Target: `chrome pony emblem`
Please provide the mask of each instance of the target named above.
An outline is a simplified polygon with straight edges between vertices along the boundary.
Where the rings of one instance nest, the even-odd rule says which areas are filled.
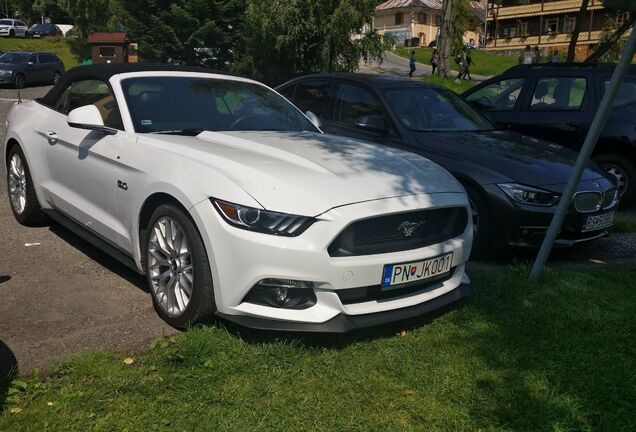
[[[598,182],[594,181],[593,180],[592,184],[595,188],[600,189],[601,189],[601,185]]]
[[[425,221],[413,222],[405,221],[396,229],[403,234],[403,236],[407,238],[412,236],[419,226],[420,226],[426,223]]]

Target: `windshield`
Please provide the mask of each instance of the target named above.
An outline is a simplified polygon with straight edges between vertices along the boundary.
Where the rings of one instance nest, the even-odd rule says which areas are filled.
[[[181,76],[179,77],[147,77],[126,79],[122,81],[122,86],[136,132],[144,133],[168,133],[190,135],[196,135],[203,131],[242,131],[249,130],[306,131],[318,132],[317,128],[288,101],[262,85],[232,80]]]
[[[0,56],[0,63],[8,63],[19,64],[26,63],[32,54],[26,53],[6,53],[1,55]]]
[[[11,20],[1,19],[0,20],[0,25],[9,25],[9,26],[13,25],[13,22]]]
[[[31,30],[47,30],[52,27],[52,26],[45,24],[38,23],[40,24],[36,24],[31,27]]]
[[[458,96],[449,91],[437,88],[420,86],[386,90],[385,96],[394,112],[404,126],[414,131],[437,132],[460,132],[494,130],[494,126],[486,119]]]

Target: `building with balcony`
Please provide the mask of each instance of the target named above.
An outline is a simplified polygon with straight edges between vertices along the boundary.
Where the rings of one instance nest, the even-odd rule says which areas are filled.
[[[398,46],[410,45],[416,47],[423,47],[428,46],[437,39],[442,22],[442,0],[389,0],[376,7],[374,15],[373,26],[381,35],[392,36]],[[486,7],[486,0],[470,1],[474,14],[471,24],[471,30],[464,35],[464,42],[477,45],[483,32]]]
[[[527,45],[534,46],[539,46],[544,52],[548,51],[567,52],[578,14],[582,5],[582,0],[495,0],[494,3],[489,1],[486,49],[492,51],[522,51]],[[602,0],[590,0],[587,13],[583,18],[577,44],[576,59],[580,60],[586,58],[594,47],[599,42],[604,27],[608,19],[608,15],[602,4]]]

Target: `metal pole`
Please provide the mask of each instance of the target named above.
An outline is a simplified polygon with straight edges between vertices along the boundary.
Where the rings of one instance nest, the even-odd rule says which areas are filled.
[[[530,274],[530,279],[534,281],[538,280],[549,256],[572,200],[578,184],[608,117],[613,103],[620,87],[629,69],[636,47],[636,21],[634,21],[631,34],[613,74],[607,90],[605,93],[575,164],[573,171],[559,202],[558,206]]]

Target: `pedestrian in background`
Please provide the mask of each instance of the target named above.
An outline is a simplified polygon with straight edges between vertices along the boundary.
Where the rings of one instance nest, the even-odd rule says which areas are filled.
[[[415,59],[415,52],[416,51],[412,50],[410,56],[409,64],[410,68],[409,76],[413,78],[413,74],[416,70]]]
[[[465,60],[465,72],[464,77],[465,79],[472,80],[470,73],[470,67],[472,66],[473,62],[471,54],[472,49],[465,49],[465,56],[464,54]]]
[[[519,63],[526,64],[532,64],[534,61],[534,54],[530,45],[526,45],[526,46],[519,59]]]
[[[431,59],[432,71],[432,75],[434,75],[438,65],[439,57],[437,51],[437,49],[434,49]]]
[[[538,46],[536,46],[535,45],[533,54],[534,54],[533,60],[533,64],[537,64],[540,63],[541,55],[540,51]]]

